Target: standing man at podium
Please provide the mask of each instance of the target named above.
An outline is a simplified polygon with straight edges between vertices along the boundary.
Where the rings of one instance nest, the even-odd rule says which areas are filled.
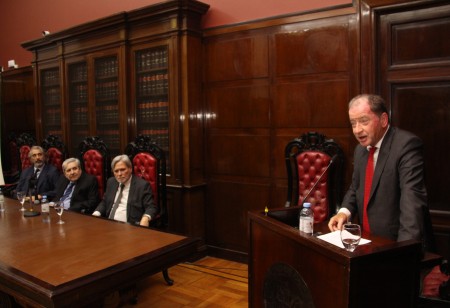
[[[353,132],[359,143],[354,152],[354,168],[351,185],[344,198],[341,208],[335,216],[330,219],[328,226],[331,231],[340,230],[343,224],[351,219],[354,215],[358,215],[364,234],[372,234],[398,241],[413,239],[421,241],[424,236],[424,210],[428,211],[427,204],[427,194],[424,182],[423,144],[419,138],[411,133],[391,126],[385,101],[380,96],[364,94],[355,97],[350,101],[348,112]]]

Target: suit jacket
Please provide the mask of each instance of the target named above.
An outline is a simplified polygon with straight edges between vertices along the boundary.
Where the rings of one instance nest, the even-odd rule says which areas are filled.
[[[42,196],[43,195],[47,195],[48,199],[51,200],[54,198],[56,185],[58,181],[60,174],[58,170],[52,165],[46,163],[40,172],[36,185],[37,189],[37,193]],[[30,179],[34,176],[34,167],[32,166],[22,171],[16,190],[19,191],[23,191],[28,193]]]
[[[424,240],[424,209],[428,211],[427,204],[427,194],[424,182],[423,143],[417,136],[394,127],[390,127],[385,136],[380,148],[374,174],[369,202],[367,208],[371,234],[387,237],[398,241],[411,239]],[[354,153],[354,168],[351,186],[346,194],[342,204],[353,214],[358,213],[360,221],[362,221],[365,174],[368,152],[365,147],[358,145]]]
[[[155,204],[153,198],[152,190],[148,182],[139,177],[133,175],[131,178],[130,188],[128,197],[127,208],[127,223],[139,225],[141,219],[144,214],[150,215],[153,219],[159,211],[158,207]],[[119,185],[118,181],[113,177],[108,179],[105,193],[102,200],[95,210],[100,212],[103,217],[109,217]]]
[[[89,214],[91,214],[99,202],[98,185],[97,179],[92,175],[82,172],[80,178],[76,181],[70,202],[69,210]],[[63,195],[65,190],[69,184],[69,180],[63,175],[61,175],[56,187],[56,191],[55,200],[59,200]]]

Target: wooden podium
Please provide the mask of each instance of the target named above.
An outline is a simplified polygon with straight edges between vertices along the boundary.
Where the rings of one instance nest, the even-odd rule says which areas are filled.
[[[299,232],[298,227],[299,208],[284,208],[269,211],[267,215],[263,212],[249,212],[249,307],[279,307],[283,304],[287,307],[299,306],[320,308],[357,307],[414,307],[419,293],[420,262],[421,256],[421,242],[413,241],[396,242],[378,237],[369,237],[371,243],[359,246],[354,252],[350,252],[310,235]],[[329,233],[328,226],[324,223],[315,225],[315,232]],[[313,305],[308,306],[307,299],[298,298],[300,294],[309,294],[312,299]],[[297,290],[295,286],[300,286],[306,284],[306,290]],[[286,303],[273,303],[274,297]],[[297,279],[292,279],[293,272],[297,275]],[[289,273],[275,274],[281,270]]]

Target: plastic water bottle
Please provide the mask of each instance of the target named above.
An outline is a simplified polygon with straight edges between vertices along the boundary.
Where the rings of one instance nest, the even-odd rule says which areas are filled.
[[[304,233],[312,235],[313,234],[314,214],[312,209],[311,208],[311,203],[303,203],[303,208],[300,213],[299,222],[299,230]]]
[[[49,203],[46,195],[44,195],[42,196],[41,205],[41,209],[42,221],[46,223],[50,222],[50,216]]]
[[[0,212],[4,212],[5,211],[4,200],[4,196],[2,191],[0,187]]]

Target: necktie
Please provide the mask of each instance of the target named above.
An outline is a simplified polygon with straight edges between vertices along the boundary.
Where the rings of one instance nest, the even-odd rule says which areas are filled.
[[[40,170],[41,169],[36,169],[35,172],[34,176],[37,180]]]
[[[370,227],[368,219],[367,211],[367,207],[370,195],[374,170],[374,154],[376,150],[376,147],[371,147],[369,151],[368,159],[366,167],[365,181],[364,192],[364,202],[363,223],[363,230],[368,233],[370,233]]]
[[[114,219],[115,213],[120,203],[120,201],[122,197],[123,189],[125,185],[122,182],[120,185],[120,190],[117,198],[114,204],[110,214],[109,217],[109,219]]]
[[[63,195],[60,200],[63,201],[64,201],[69,197],[73,190],[75,184],[74,182],[70,182],[66,188],[63,194]]]

